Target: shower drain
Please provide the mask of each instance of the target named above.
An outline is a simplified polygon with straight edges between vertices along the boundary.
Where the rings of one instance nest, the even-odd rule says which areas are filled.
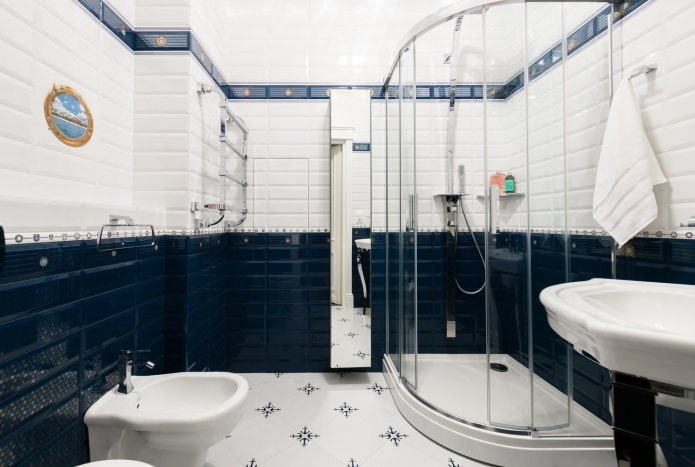
[[[506,372],[508,371],[508,367],[506,365],[499,363],[490,363],[490,369],[494,371],[501,372]]]

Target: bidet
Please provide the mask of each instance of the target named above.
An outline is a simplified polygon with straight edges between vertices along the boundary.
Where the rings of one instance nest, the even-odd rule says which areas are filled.
[[[120,459],[134,459],[158,466],[177,467],[202,467],[207,457],[208,449],[226,437],[236,426],[249,389],[247,381],[240,375],[223,372],[212,372],[198,373],[187,372],[148,376],[132,376],[133,389],[128,393],[119,393],[117,385],[99,399],[85,414],[85,422],[88,427],[91,460]]]

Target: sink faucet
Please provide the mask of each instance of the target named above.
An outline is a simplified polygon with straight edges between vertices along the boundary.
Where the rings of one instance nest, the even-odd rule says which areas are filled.
[[[148,350],[139,350],[135,351],[125,349],[127,350],[121,350],[118,361],[119,377],[118,392],[124,394],[130,393],[133,389],[133,385],[131,379],[133,366],[144,366],[150,369],[154,369],[155,365],[152,361],[140,362],[133,362],[133,355],[136,353],[145,353],[150,351]]]

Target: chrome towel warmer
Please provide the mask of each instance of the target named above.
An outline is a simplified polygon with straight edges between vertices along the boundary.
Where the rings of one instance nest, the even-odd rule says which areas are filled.
[[[226,212],[235,212],[241,214],[240,219],[233,221],[225,221],[225,227],[235,227],[242,224],[246,220],[248,211],[248,195],[247,191],[248,183],[247,179],[248,171],[248,140],[249,130],[242,118],[235,114],[229,109],[226,95],[219,89],[209,84],[200,83],[197,90],[199,96],[216,91],[220,96],[220,129],[219,140],[223,145],[220,167],[218,174],[221,181],[220,203],[207,203],[191,202],[191,212],[204,211],[218,211],[220,215],[219,219],[211,224],[201,220],[196,223],[197,228],[214,226],[223,220]],[[241,187],[242,196],[241,205],[227,206],[227,193],[228,181]],[[241,160],[241,174],[236,174],[229,171],[227,167],[231,156],[230,152]],[[228,131],[235,129],[242,132],[241,145],[234,144],[228,135]]]

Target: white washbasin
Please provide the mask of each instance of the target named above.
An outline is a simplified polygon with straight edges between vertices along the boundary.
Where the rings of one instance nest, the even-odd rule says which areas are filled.
[[[355,239],[354,241],[358,249],[369,250],[371,249],[371,239],[369,238],[366,238],[362,239]]]
[[[540,299],[546,309],[550,326],[564,339],[573,345],[577,351],[583,351],[595,358],[601,365],[609,369],[695,390],[695,286],[674,284],[602,279],[592,279],[584,282],[574,282],[551,286],[541,292]]]
[[[513,274],[519,274],[526,263],[521,262],[524,258],[523,254],[516,253],[506,248],[490,248],[488,252],[488,257],[492,270]]]
[[[116,386],[104,395],[87,410],[84,419],[89,430],[90,456],[92,461],[121,458],[139,460],[156,466],[181,467],[199,467],[204,464],[208,449],[229,434],[237,424],[249,389],[247,381],[239,375],[222,372],[185,373],[132,377],[134,389],[128,394],[119,393]]]

